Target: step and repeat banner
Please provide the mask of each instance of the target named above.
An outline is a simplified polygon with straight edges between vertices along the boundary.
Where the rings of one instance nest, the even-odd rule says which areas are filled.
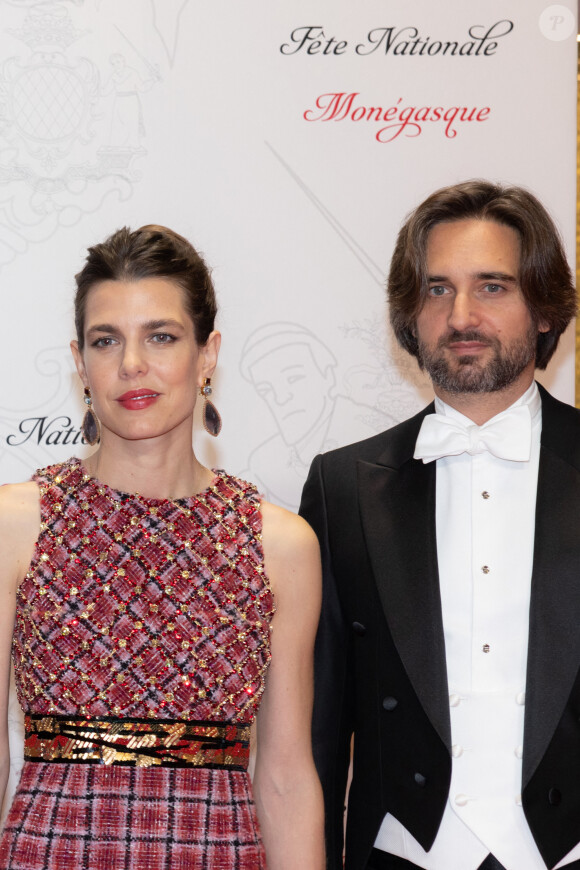
[[[430,397],[429,383],[394,342],[386,323],[384,281],[396,233],[406,214],[435,188],[477,176],[530,187],[556,217],[572,261],[575,242],[576,158],[576,2],[551,4],[537,0],[449,0],[443,5],[427,0],[297,0],[283,5],[259,0],[0,0],[0,269],[2,340],[0,347],[0,482],[26,480],[34,468],[87,452],[81,440],[82,394],[71,360],[73,276],[81,267],[86,249],[123,225],[166,224],[189,238],[211,264],[219,298],[223,347],[213,397],[225,424],[217,441],[198,431],[195,445],[201,460],[255,481],[268,499],[295,510],[311,459],[319,452],[374,434],[417,411]],[[574,401],[574,338],[569,331],[543,380],[561,399]],[[12,697],[11,717],[16,756],[21,756],[19,713]]]

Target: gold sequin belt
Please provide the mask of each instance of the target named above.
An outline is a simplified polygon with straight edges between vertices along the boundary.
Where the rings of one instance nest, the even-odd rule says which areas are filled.
[[[168,720],[101,718],[77,718],[65,716],[25,715],[24,759],[28,761],[48,762],[97,763],[111,765],[219,768],[233,770],[247,770],[250,747],[250,726],[224,722]]]

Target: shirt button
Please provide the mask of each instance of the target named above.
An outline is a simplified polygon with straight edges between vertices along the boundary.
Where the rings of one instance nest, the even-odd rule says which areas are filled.
[[[451,707],[455,707],[459,706],[461,700],[459,695],[455,694],[450,694],[449,697],[449,703]]]
[[[482,647],[482,651],[485,653],[489,653],[490,651],[490,645],[486,643]]]
[[[461,807],[466,806],[469,800],[468,796],[464,794],[459,794],[455,796],[454,802],[456,805]]]
[[[463,753],[463,747],[460,745],[456,744],[452,746],[452,757],[457,758],[459,758]]]
[[[517,806],[522,806],[522,800],[521,795],[517,795],[515,799],[515,802]]]
[[[521,706],[525,705],[525,692],[521,692],[516,695],[515,699],[516,703],[517,704]]]
[[[523,755],[523,746],[518,746],[514,749],[514,753],[517,759],[522,759]]]
[[[490,568],[486,565],[483,565],[481,569],[484,574],[488,574],[490,572]]]
[[[489,500],[490,496],[489,492],[485,491],[484,490],[481,494],[483,499],[487,500],[488,498]]]

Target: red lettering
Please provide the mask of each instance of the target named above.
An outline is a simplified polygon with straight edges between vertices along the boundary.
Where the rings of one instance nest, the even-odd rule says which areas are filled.
[[[304,119],[308,121],[316,121],[320,120],[325,121],[334,120],[339,121],[345,119],[351,111],[354,100],[358,93],[356,92],[346,95],[344,91],[340,93],[330,93],[319,96],[316,101],[316,108],[322,112],[316,116],[313,110],[306,110],[303,115]]]

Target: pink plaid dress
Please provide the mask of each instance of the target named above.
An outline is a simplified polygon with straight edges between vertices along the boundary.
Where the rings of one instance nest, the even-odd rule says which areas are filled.
[[[88,476],[77,459],[37,473],[41,496],[41,529],[30,570],[19,589],[13,648],[18,696],[26,718],[25,764],[0,845],[0,868],[10,870],[265,870],[265,862],[247,769],[249,728],[257,711],[270,658],[270,635],[274,601],[263,567],[259,497],[254,486],[218,471],[211,487],[196,496],[173,501],[148,499],[115,491]]]

